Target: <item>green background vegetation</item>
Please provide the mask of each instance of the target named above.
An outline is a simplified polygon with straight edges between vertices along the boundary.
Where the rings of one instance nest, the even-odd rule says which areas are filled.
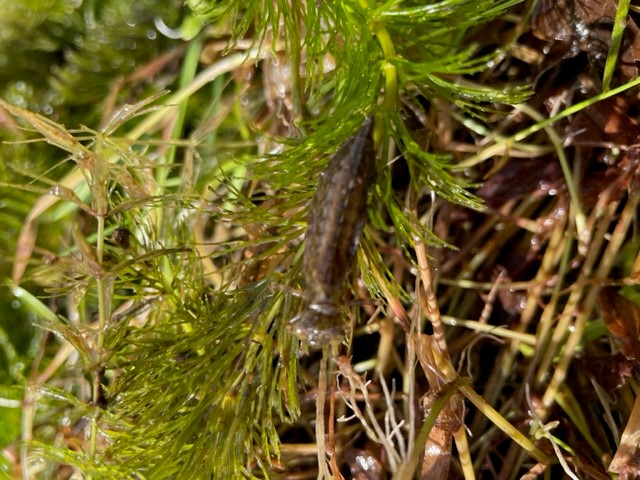
[[[358,450],[392,478],[493,478],[497,470],[513,478],[541,465],[548,476],[577,471],[584,477],[605,479],[613,453],[632,446],[620,432],[633,423],[638,357],[637,307],[638,239],[632,227],[637,220],[638,183],[636,42],[630,35],[637,13],[625,2],[542,2],[481,0],[428,2],[138,1],[0,1],[0,189],[0,266],[4,280],[0,299],[0,475],[36,478],[285,478],[289,473],[350,472],[349,452]],[[356,131],[367,114],[376,117],[377,178],[369,198],[368,222],[345,297],[353,332],[341,350],[308,351],[286,327],[305,305],[301,259],[309,204],[329,155]],[[337,416],[356,411],[354,420],[336,424],[334,464],[317,465],[317,422],[331,421],[316,414],[314,401],[321,391],[323,362],[331,356],[329,382],[344,393],[333,398]],[[446,448],[438,459],[420,458],[432,430],[457,444],[450,468]],[[386,419],[396,431],[367,428]],[[635,473],[629,460],[617,472]],[[593,402],[579,402],[585,390]]]

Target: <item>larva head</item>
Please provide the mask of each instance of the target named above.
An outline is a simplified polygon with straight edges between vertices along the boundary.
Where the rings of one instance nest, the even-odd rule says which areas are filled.
[[[339,310],[335,304],[327,302],[311,302],[303,312],[292,320],[289,325],[294,335],[301,341],[313,348],[319,348],[331,345],[339,345],[343,341],[347,331],[347,327]]]

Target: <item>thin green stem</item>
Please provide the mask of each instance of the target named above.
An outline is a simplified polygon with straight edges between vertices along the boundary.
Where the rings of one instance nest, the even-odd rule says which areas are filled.
[[[424,448],[430,433],[436,422],[440,413],[453,394],[457,392],[459,386],[464,382],[459,376],[453,383],[445,385],[433,402],[429,414],[426,418],[416,439],[413,447],[407,459],[403,462],[393,478],[393,480],[409,480],[413,478],[421,455],[423,455]]]
[[[460,392],[472,403],[497,427],[510,437],[514,441],[518,444],[537,460],[544,464],[550,464],[553,460],[515,427],[507,421],[479,395],[469,386],[463,384],[460,388]]]
[[[97,360],[93,366],[91,392],[93,411],[91,422],[89,445],[89,456],[91,465],[95,464],[97,449],[98,419],[98,411],[97,406],[99,397],[100,381],[99,371],[101,363],[101,354],[104,343],[104,333],[108,318],[110,314],[109,310],[107,287],[103,278],[96,278],[96,287],[98,299],[98,307],[99,323],[96,336],[97,354]],[[99,264],[102,265],[104,254],[105,220],[104,216],[98,216],[97,234],[96,243],[96,256]],[[87,478],[91,479],[92,475],[88,474]]]
[[[451,169],[458,171],[462,171],[466,169],[479,164],[495,155],[499,155],[507,148],[514,144],[522,141],[531,135],[538,132],[546,127],[550,126],[562,119],[578,113],[588,107],[639,85],[640,85],[640,76],[616,88],[590,98],[567,108],[555,116],[548,118],[520,131],[513,135],[502,139],[498,142],[461,162]]]
[[[180,89],[184,89],[193,82],[198,65],[199,56],[202,49],[202,42],[199,38],[190,43],[187,49],[182,68],[179,83]],[[156,195],[160,195],[164,192],[171,167],[174,165],[178,146],[172,141],[167,152],[165,161],[161,168],[156,169]],[[171,135],[171,141],[180,140],[183,136],[184,125],[187,111],[189,97],[185,97],[178,105]],[[156,209],[158,231],[163,232],[164,208],[161,206]]]
[[[629,7],[629,0],[619,0],[617,8],[615,22],[613,27],[609,50],[606,60],[603,76],[603,80],[602,91],[605,92],[609,90],[610,85],[619,55],[620,47],[623,39]]]
[[[384,108],[388,111],[394,111],[397,103],[397,97],[396,93],[398,88],[397,81],[397,73],[395,67],[386,61],[382,68],[385,81],[385,87]]]
[[[250,61],[265,57],[268,53],[265,48],[254,48],[244,52],[228,56],[210,66],[197,75],[192,82],[179,90],[167,98],[164,106],[148,116],[126,135],[127,138],[134,140],[138,139],[153,128],[166,117],[167,112],[191,96],[205,85],[222,75],[231,71]]]
[[[583,249],[585,242],[588,237],[588,233],[585,227],[586,223],[586,218],[580,204],[580,199],[574,177],[559,136],[551,126],[545,126],[544,129],[555,148],[558,158],[565,180],[571,201],[571,214],[573,215],[579,242]],[[544,121],[543,116],[527,105],[518,105],[518,109],[540,123]]]
[[[385,82],[385,87],[384,108],[388,111],[395,111],[397,104],[398,80],[396,67],[390,62],[396,58],[396,51],[392,40],[383,22],[379,21],[375,21],[374,26],[374,32],[383,52],[385,62],[383,63],[382,70]]]

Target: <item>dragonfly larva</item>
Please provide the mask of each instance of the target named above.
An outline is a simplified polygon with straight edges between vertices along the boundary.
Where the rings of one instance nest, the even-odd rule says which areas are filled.
[[[339,305],[344,293],[346,278],[352,267],[357,247],[367,216],[366,208],[368,192],[376,176],[374,148],[372,134],[372,118],[368,117],[358,132],[342,144],[330,158],[327,168],[322,174],[310,209],[303,264],[306,283],[308,305],[304,311],[291,321],[293,332],[299,338],[312,346],[320,346],[339,342],[345,337],[346,325]]]

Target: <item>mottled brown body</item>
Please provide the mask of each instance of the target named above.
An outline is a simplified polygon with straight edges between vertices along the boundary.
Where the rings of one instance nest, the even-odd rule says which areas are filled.
[[[304,270],[309,303],[306,309],[292,321],[294,334],[314,347],[341,341],[345,333],[345,323],[341,315],[339,303],[343,296],[346,278],[352,267],[359,239],[367,218],[366,207],[368,191],[376,177],[374,147],[371,133],[373,121],[370,116],[364,122],[358,133],[346,141],[332,156],[326,169],[321,176],[309,215],[304,256]]]

